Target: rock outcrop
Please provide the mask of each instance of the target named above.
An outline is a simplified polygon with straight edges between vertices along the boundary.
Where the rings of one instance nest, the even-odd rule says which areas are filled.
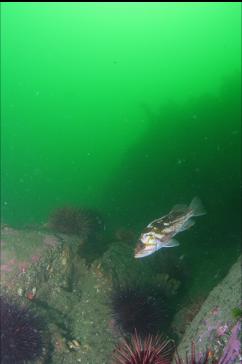
[[[198,355],[204,355],[208,349],[210,356],[221,363],[226,364],[235,362],[239,364],[239,337],[241,330],[241,318],[234,313],[241,312],[241,256],[232,267],[227,275],[210,293],[202,305],[200,310],[186,330],[184,335],[178,347],[178,351],[181,358],[185,358],[186,352],[190,353],[191,349],[191,343],[194,342]]]

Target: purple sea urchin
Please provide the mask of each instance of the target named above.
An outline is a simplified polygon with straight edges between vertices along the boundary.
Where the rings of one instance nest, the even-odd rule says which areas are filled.
[[[28,361],[32,361],[42,356],[43,352],[43,342],[40,322],[36,316],[26,307],[18,306],[1,297],[0,296],[1,318],[1,364],[22,364]]]
[[[152,336],[150,335],[143,339],[139,337],[135,330],[135,334],[132,336],[130,341],[124,340],[122,344],[118,346],[114,353],[113,360],[113,364],[168,364],[171,362],[171,358],[174,348],[173,342],[171,340],[157,336]]]
[[[91,234],[95,233],[100,230],[103,225],[102,218],[101,220],[100,216],[93,211],[89,209],[84,209],[65,206],[67,207],[57,208],[51,215],[49,221],[49,226],[58,232],[62,233],[71,234],[81,235],[83,237],[87,237]]]
[[[133,334],[136,328],[140,335],[145,335],[147,332],[153,334],[157,334],[162,326],[163,329],[166,325],[167,319],[167,312],[164,308],[164,302],[162,298],[149,291],[136,286],[127,286],[123,287],[118,287],[114,289],[111,299],[112,314],[116,324],[120,329],[126,333]]]

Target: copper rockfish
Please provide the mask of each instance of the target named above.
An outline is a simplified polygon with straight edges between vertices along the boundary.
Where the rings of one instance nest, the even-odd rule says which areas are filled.
[[[135,250],[135,258],[140,258],[145,257],[152,254],[162,248],[174,247],[179,245],[179,242],[172,238],[178,233],[188,229],[193,226],[195,222],[192,217],[200,216],[206,214],[202,204],[199,198],[195,197],[191,202],[189,206],[185,205],[175,205],[170,212],[166,215],[149,223],[140,236],[138,244]]]

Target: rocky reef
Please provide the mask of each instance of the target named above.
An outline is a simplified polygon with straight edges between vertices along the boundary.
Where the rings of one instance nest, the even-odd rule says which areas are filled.
[[[115,342],[112,331],[112,326],[107,299],[110,293],[111,285],[108,277],[103,274],[100,262],[97,261],[88,266],[79,253],[80,246],[85,243],[79,236],[70,236],[63,234],[54,234],[49,231],[41,230],[17,230],[5,225],[1,232],[1,295],[8,300],[13,300],[16,304],[36,313],[45,321],[45,330],[43,334],[49,341],[48,352],[38,363],[56,363],[69,364],[76,363],[97,364],[106,363],[113,349]]]
[[[18,230],[5,225],[1,230],[1,295],[4,299],[38,315],[43,321],[43,343],[48,342],[42,356],[36,363],[65,364],[79,363],[86,364],[111,364],[113,352],[127,334],[117,327],[112,310],[112,296],[116,288],[122,289],[128,286],[129,291],[135,292],[135,300],[140,305],[140,297],[144,297],[142,308],[149,317],[158,317],[147,311],[156,307],[153,303],[157,296],[164,298],[169,307],[176,298],[182,284],[178,278],[182,272],[181,261],[176,259],[167,264],[169,256],[163,255],[164,265],[160,260],[154,266],[154,260],[138,261],[133,259],[133,247],[125,242],[119,241],[111,243],[105,253],[90,264],[81,253],[87,241],[79,235],[70,235],[54,232],[45,228]],[[172,325],[168,323],[165,334],[168,334],[177,328],[188,325],[180,337],[178,351],[181,358],[185,358],[186,352],[190,352],[191,342],[195,343],[197,353],[204,354],[208,349],[214,362],[221,364],[238,363],[239,349],[238,333],[240,332],[241,308],[241,279],[240,260],[238,260],[220,284],[211,291],[207,298],[200,301],[195,308],[195,317],[189,325],[184,312],[177,312],[174,317],[175,307],[169,313],[169,320],[173,318]],[[162,334],[165,327],[160,327],[158,331]]]
[[[241,304],[241,256],[232,267],[227,275],[210,293],[193,320],[187,327],[179,345],[177,350],[182,358],[186,358],[186,353],[190,351],[192,342],[194,342],[197,351],[201,356],[208,351],[212,362],[223,364],[235,363],[239,363],[241,359],[240,354],[241,318],[236,312],[240,312]],[[182,322],[185,323],[185,316],[178,312],[173,321],[173,327],[181,326]]]

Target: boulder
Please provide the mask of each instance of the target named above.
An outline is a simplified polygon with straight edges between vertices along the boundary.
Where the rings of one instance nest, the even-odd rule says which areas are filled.
[[[239,340],[238,336],[241,331],[241,318],[237,313],[241,312],[241,256],[232,267],[227,275],[210,293],[202,305],[199,311],[193,320],[187,328],[178,347],[178,352],[181,358],[185,358],[187,353],[191,353],[191,345],[194,341],[197,355],[202,356],[208,350],[211,358],[224,364],[234,362],[239,363]],[[182,316],[178,314],[175,319],[182,320]],[[176,326],[175,321],[172,326]]]

